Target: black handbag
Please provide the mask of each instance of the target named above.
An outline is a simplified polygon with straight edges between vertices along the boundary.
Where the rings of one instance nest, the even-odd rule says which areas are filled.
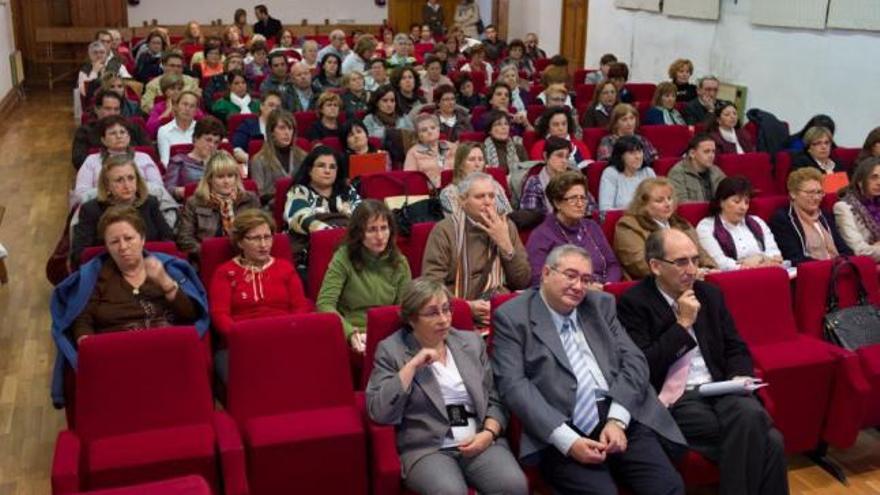
[[[403,192],[405,197],[404,203],[398,208],[392,210],[400,235],[406,237],[410,236],[413,224],[427,222],[438,222],[444,218],[442,205],[439,199],[439,192],[430,180],[425,175],[425,180],[429,188],[429,194],[427,198],[423,197],[412,201],[408,189],[407,180],[402,180],[392,179],[401,186]]]
[[[836,259],[833,266],[829,282],[828,295],[824,320],[824,331],[826,340],[836,345],[849,350],[854,350],[867,346],[880,344],[880,308],[870,303],[867,298],[867,293],[863,284],[859,267],[847,257],[843,256]],[[840,271],[844,266],[848,266],[853,270],[857,281],[858,297],[857,304],[846,308],[838,308],[839,301],[836,289],[836,283]]]

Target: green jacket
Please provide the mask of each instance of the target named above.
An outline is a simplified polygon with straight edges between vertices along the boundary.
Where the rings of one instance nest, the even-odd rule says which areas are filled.
[[[401,255],[398,263],[392,263],[389,258],[377,258],[369,255],[362,270],[354,269],[344,245],[336,250],[326,272],[316,303],[318,312],[332,312],[340,314],[347,339],[356,327],[364,331],[366,323],[366,311],[372,307],[399,304],[404,286],[412,277],[406,258]]]
[[[712,201],[712,196],[706,198],[701,176],[689,163],[687,159],[683,159],[669,170],[667,177],[672,184],[678,199],[679,203],[692,202],[697,202]],[[720,182],[726,177],[723,171],[717,165],[711,165],[708,170],[708,177],[713,197]]]
[[[220,119],[225,123],[231,115],[240,114],[240,108],[230,101],[228,97],[224,97],[214,102],[211,108],[211,113]],[[260,100],[253,98],[252,99],[249,105],[251,113],[259,115],[260,111]]]

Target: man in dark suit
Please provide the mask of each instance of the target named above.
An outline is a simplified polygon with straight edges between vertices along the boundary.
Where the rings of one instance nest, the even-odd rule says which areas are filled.
[[[714,112],[718,103],[717,96],[720,84],[716,77],[709,75],[699,79],[697,86],[697,97],[687,103],[682,111],[682,115],[688,125],[708,124],[707,119],[714,116]]]
[[[740,495],[788,493],[786,469],[782,437],[759,401],[752,395],[731,394],[704,398],[697,389],[701,384],[726,380],[752,381],[753,365],[749,351],[737,332],[719,289],[697,280],[699,253],[696,245],[687,235],[677,229],[663,229],[653,233],[646,241],[646,259],[653,274],[625,293],[618,306],[620,318],[636,345],[642,349],[649,365],[651,382],[662,403],[667,406],[692,447],[720,465],[720,494]]]
[[[268,14],[268,8],[264,5],[257,5],[255,8],[255,15],[258,20],[254,25],[253,29],[255,34],[259,34],[263,36],[268,40],[276,40],[283,27],[281,22],[277,19],[273,18]]]
[[[644,356],[630,339],[616,318],[613,297],[605,293],[586,290],[591,282],[592,266],[587,251],[572,245],[562,245],[551,251],[543,268],[540,289],[529,289],[499,308],[494,317],[493,366],[496,382],[502,401],[522,422],[524,429],[521,437],[520,456],[525,463],[537,463],[545,479],[561,494],[599,494],[618,493],[612,475],[616,475],[638,494],[684,494],[683,483],[660,443],[679,453],[686,442],[673,419],[657,399],[648,382],[648,367]]]

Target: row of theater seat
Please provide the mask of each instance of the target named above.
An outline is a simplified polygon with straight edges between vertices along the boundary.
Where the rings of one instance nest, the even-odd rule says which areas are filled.
[[[202,476],[217,494],[319,493],[401,494],[400,469],[392,427],[374,424],[366,418],[362,393],[355,392],[348,369],[349,357],[338,317],[330,314],[308,314],[239,322],[229,337],[230,369],[224,411],[214,409],[203,349],[193,328],[178,328],[101,335],[82,342],[76,379],[76,416],[69,429],[60,433],[53,462],[52,483],[54,494],[137,483],[190,474]],[[830,260],[801,264],[795,284],[793,305],[789,280],[783,269],[765,268],[715,274],[707,279],[721,289],[736,325],[755,358],[756,374],[771,384],[759,394],[785,438],[787,453],[806,452],[825,442],[842,449],[851,445],[861,427],[880,424],[880,345],[851,353],[822,341],[822,314],[831,271]],[[375,307],[368,312],[363,387],[372,367],[372,359],[378,342],[401,326],[397,307]],[[678,466],[689,487],[717,482],[717,468],[693,452]],[[880,288],[870,258],[854,257],[871,302],[880,304]],[[856,302],[856,274],[846,271],[838,284],[842,307]],[[466,302],[453,300],[453,326],[467,331],[473,327]],[[525,468],[534,489],[546,488],[535,471]],[[609,285],[606,290],[619,297],[632,282]],[[519,426],[513,420],[509,433],[514,449]],[[492,311],[511,298],[509,294],[492,300]],[[761,287],[761,297],[755,297],[755,287]]]

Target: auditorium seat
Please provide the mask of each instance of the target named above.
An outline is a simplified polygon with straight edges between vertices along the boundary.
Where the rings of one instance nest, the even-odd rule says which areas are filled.
[[[144,245],[144,250],[151,252],[158,252],[176,257],[185,261],[187,258],[186,254],[180,251],[177,247],[174,241],[147,241]],[[107,252],[105,246],[92,246],[84,249],[80,257],[80,264],[84,265],[93,258]]]
[[[343,153],[343,146],[341,141],[338,137],[334,136],[329,136],[323,138],[320,140],[313,143],[315,145],[321,144],[330,148],[338,153]]]
[[[861,151],[861,148],[853,148],[837,147],[832,150],[831,154],[832,158],[838,161],[846,170],[850,170],[854,169],[856,159]]]
[[[215,412],[201,343],[193,327],[155,329],[145,332],[116,332],[89,337],[80,343],[76,387],[76,427],[59,433],[52,468],[52,491],[57,495],[92,489],[116,487],[186,475],[200,475],[217,494],[222,484],[226,495],[248,493],[240,440],[224,412]]]
[[[647,125],[639,127],[638,132],[652,144],[657,150],[660,157],[679,157],[687,150],[688,144],[692,136],[688,127],[683,125]]]
[[[531,104],[526,106],[527,117],[528,121],[534,125],[536,125],[538,120],[547,108],[543,104],[537,103],[539,104]]]
[[[774,178],[777,190],[781,194],[787,194],[787,179],[791,169],[791,156],[789,152],[785,151],[776,152],[774,167]]]
[[[601,225],[603,233],[611,246],[614,246],[614,240],[616,225],[620,218],[625,214],[625,210],[608,210],[604,212],[604,217]]]
[[[676,212],[693,226],[695,227],[701,220],[709,215],[709,202],[690,202],[678,205]]]
[[[459,133],[459,142],[471,142],[482,143],[486,138],[487,134],[482,131],[463,131]],[[489,164],[492,165],[498,165],[496,164]]]
[[[258,119],[260,115],[252,113],[245,114],[237,113],[229,116],[226,123],[227,127],[227,137],[231,140],[234,134],[237,129],[244,121],[252,119]]]
[[[627,83],[624,87],[632,94],[634,101],[651,101],[656,90],[656,84],[652,83]]]
[[[806,262],[798,265],[798,274],[795,285],[795,312],[799,330],[805,335],[820,340],[824,340],[824,320],[832,270],[832,260]],[[865,417],[849,427],[849,437],[844,436],[842,443],[853,442],[860,427],[880,426],[880,344],[861,348],[853,353],[844,352],[846,356],[854,361],[864,380],[854,380],[849,385],[855,389],[865,389],[866,401]],[[869,304],[880,305],[880,288],[876,274],[876,264],[869,256],[853,256],[849,258],[858,268],[858,276],[849,268],[842,269],[836,284],[839,308],[851,307],[859,302],[859,292],[857,283],[860,279],[864,292],[864,300]],[[841,426],[842,420],[829,421],[829,426]],[[848,402],[845,407],[856,408],[857,404]]]
[[[306,293],[309,298],[316,302],[326,272],[333,257],[336,248],[341,242],[346,232],[346,228],[331,228],[312,232],[309,237],[309,249],[307,269],[307,274]]]
[[[528,92],[531,101],[541,101],[537,99],[539,95],[543,92],[545,87],[538,83],[534,83],[530,88]]]
[[[575,99],[574,103],[580,115],[583,116],[583,110],[587,109],[593,97],[596,86],[595,84],[588,84],[584,83],[583,79],[575,79],[574,89],[575,91]]]
[[[293,185],[293,177],[281,177],[275,181],[274,202],[272,212],[278,231],[287,231],[289,228],[285,220],[285,210],[288,192]]]
[[[149,145],[140,145],[138,146],[133,146],[132,149],[137,152],[141,152],[149,155],[159,170],[160,174],[164,176],[166,169],[165,164],[160,160],[159,155],[155,148]]]
[[[384,173],[370,174],[361,176],[360,196],[365,199],[369,198],[382,200],[387,197],[405,195],[425,195],[430,193],[430,181],[424,173],[419,171],[393,171]]]
[[[603,137],[609,133],[607,128],[602,127],[600,128],[587,128],[583,129],[583,136],[582,140],[587,147],[594,155],[598,152],[599,143]]]
[[[608,162],[602,161],[595,161],[597,162],[590,163],[583,172],[587,179],[589,192],[592,196],[598,200],[601,177],[606,167],[608,167]]]
[[[367,493],[367,447],[361,415],[357,408],[348,365],[348,348],[338,315],[330,313],[307,314],[249,320],[238,323],[229,340],[229,374],[227,390],[227,409],[241,432],[244,440],[248,470],[248,482],[251,495],[271,495],[283,493],[333,493],[358,495]]]
[[[779,194],[773,175],[773,166],[770,161],[769,154],[761,152],[738,154],[719,154],[716,159],[719,167],[728,176],[744,176],[751,182],[756,196],[762,196]]]
[[[296,126],[296,135],[305,135],[309,130],[314,122],[318,120],[317,114],[313,111],[305,111],[303,112],[294,112],[293,114]]]
[[[574,74],[573,79],[575,86],[580,84],[584,84],[585,79],[587,74],[598,71],[598,69],[584,68],[580,68],[575,70]]]
[[[827,440],[834,442],[835,438],[825,438],[826,423],[837,414],[833,401],[838,400],[841,406],[859,397],[846,395],[837,384],[846,381],[841,375],[846,370],[840,366],[842,353],[839,348],[798,332],[793,311],[788,272],[776,266],[711,274],[705,279],[720,288],[738,331],[750,350],[756,367],[769,386],[760,392],[767,400],[767,408],[784,437],[787,453],[798,453],[811,451]],[[849,445],[831,443],[835,446],[844,447]],[[857,414],[857,408],[849,414]],[[755,289],[760,288],[759,297]]]
[[[235,254],[231,241],[225,237],[211,237],[203,240],[201,244],[201,250],[199,258],[199,275],[205,287],[209,287],[213,275],[217,268],[228,260],[232,259]],[[291,250],[289,238],[283,231],[280,233],[276,233],[273,237],[273,243],[271,251],[272,256],[290,261],[291,259]]]
[[[400,461],[396,446],[395,430],[393,426],[383,425],[371,421],[365,414],[365,420],[370,441],[370,461],[371,493],[375,495],[397,495],[403,493],[409,495],[413,493],[402,486]],[[402,327],[402,323],[399,316],[399,306],[383,306],[370,309],[367,313],[367,340],[363,368],[361,388],[365,388],[373,368],[374,358],[378,343]],[[460,299],[452,299],[452,327],[462,330],[473,330],[473,321],[469,307],[465,301]]]
[[[410,268],[412,278],[416,278],[421,275],[421,271],[422,261],[430,233],[436,224],[432,221],[413,224],[410,235],[402,248],[403,253],[407,258]]]
[[[167,480],[134,485],[118,488],[114,488],[90,491],[86,492],[78,492],[74,495],[212,495],[211,489],[205,480],[199,476],[186,476]]]
[[[749,213],[757,216],[766,222],[768,222],[773,213],[780,208],[789,206],[789,197],[786,195],[773,195],[771,196],[756,197],[751,199],[749,207]]]
[[[677,156],[675,157],[663,157],[659,158],[652,163],[652,168],[654,169],[656,176],[668,176],[669,172],[676,164],[682,160],[682,158]]]

